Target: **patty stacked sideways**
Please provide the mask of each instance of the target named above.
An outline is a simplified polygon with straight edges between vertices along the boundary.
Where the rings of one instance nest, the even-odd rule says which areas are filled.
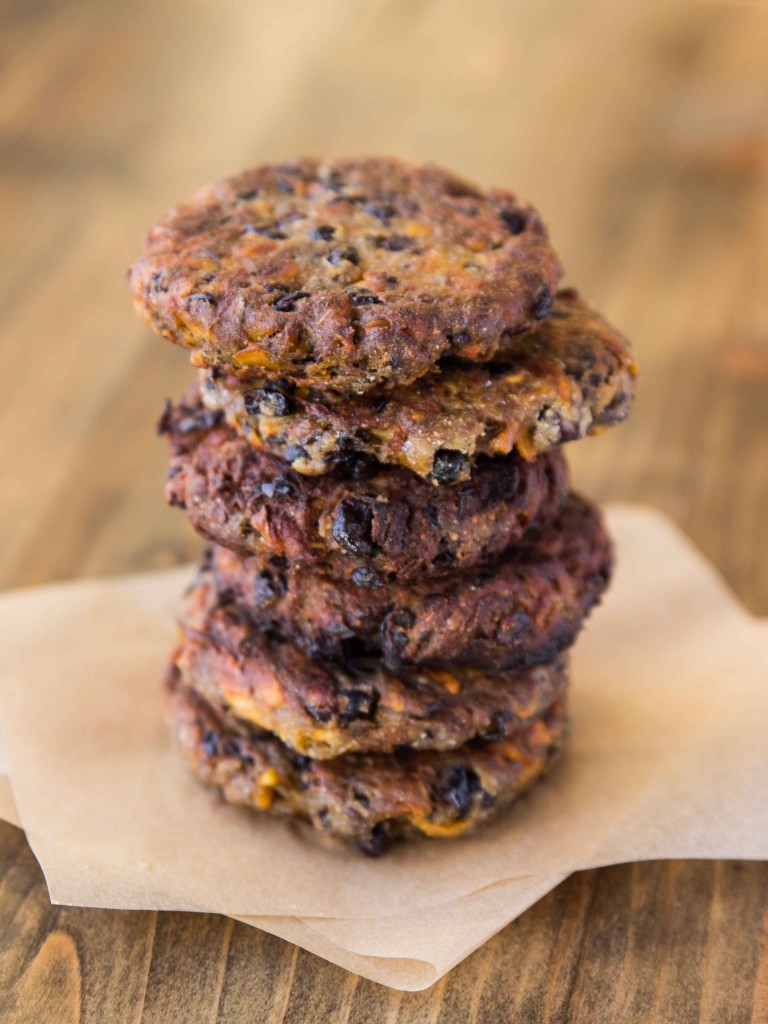
[[[567,737],[568,651],[610,579],[612,548],[597,509],[570,490],[561,446],[626,418],[637,372],[628,343],[572,289],[559,288],[562,271],[537,212],[506,191],[479,189],[441,170],[385,159],[301,161],[250,170],[209,187],[159,220],[130,276],[136,309],[157,332],[190,350],[199,381],[160,421],[172,449],[166,496],[210,543],[197,578],[183,600],[178,643],[166,679],[169,720],[178,745],[196,774],[234,803],[304,819],[325,833],[354,839],[364,852],[379,853],[401,835],[458,836],[500,811],[548,771]]]

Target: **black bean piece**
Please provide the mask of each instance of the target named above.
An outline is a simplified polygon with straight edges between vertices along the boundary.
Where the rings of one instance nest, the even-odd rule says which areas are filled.
[[[332,710],[326,707],[318,707],[310,705],[304,705],[307,712],[313,719],[321,724],[327,724],[332,720],[333,716]]]
[[[261,387],[244,392],[243,399],[245,410],[250,415],[264,414],[279,417],[291,415],[295,410],[295,404],[292,393],[294,389],[289,384],[267,383]]]
[[[475,484],[469,480],[459,487],[458,517],[462,521],[466,518],[477,493]]]
[[[309,456],[306,450],[303,446],[295,443],[290,443],[285,449],[284,453],[286,461],[292,463],[300,459],[305,459]]]
[[[367,566],[355,568],[351,575],[352,582],[361,587],[367,589],[380,589],[385,585],[380,575],[373,569]]]
[[[482,735],[482,740],[495,741],[505,738],[510,721],[510,715],[508,711],[502,710],[495,714],[489,727]]]
[[[214,757],[218,755],[218,735],[215,731],[209,730],[203,734],[202,741],[202,747],[207,756]]]
[[[177,429],[179,433],[184,434],[194,433],[212,429],[222,421],[222,412],[215,410],[204,410],[196,414],[183,417],[177,424]]]
[[[372,201],[365,204],[363,208],[365,212],[370,214],[380,220],[385,221],[395,215],[396,211],[395,207],[391,203],[380,201]]]
[[[501,210],[500,215],[513,235],[521,234],[526,226],[526,218],[520,211],[514,210]]]
[[[367,290],[363,290],[355,293],[350,293],[350,297],[352,302],[355,307],[378,304],[382,304],[382,300],[375,294]]]
[[[372,401],[372,409],[374,413],[379,414],[383,413],[389,405],[389,398],[382,396]]]
[[[279,595],[281,588],[276,583],[271,573],[267,572],[263,572],[256,576],[253,582],[253,597],[257,607],[262,608],[266,607],[273,602]]]
[[[466,455],[458,451],[449,449],[439,449],[435,454],[431,476],[440,484],[445,484],[453,482],[458,479],[466,466],[468,460]]]
[[[424,516],[431,528],[436,530],[440,528],[439,512],[438,507],[432,502],[427,502],[423,507],[423,512]]]
[[[160,272],[156,272],[151,275],[149,285],[149,290],[155,293],[167,293],[169,288],[169,284],[164,274]]]
[[[288,238],[287,234],[275,226],[267,226],[261,227],[249,224],[243,227],[242,234],[256,234],[274,240],[284,240]]]
[[[294,498],[297,496],[297,491],[293,482],[284,476],[279,476],[273,480],[274,488],[274,493],[280,496]]]
[[[357,499],[345,498],[338,505],[332,528],[332,534],[335,541],[343,548],[352,554],[361,555],[372,555],[375,549],[372,539],[372,532],[373,513],[370,505]]]
[[[357,689],[340,690],[340,695],[345,698],[346,703],[339,716],[341,723],[346,724],[359,720],[373,721],[380,698],[379,694],[376,690],[369,691]]]
[[[244,191],[237,194],[237,200],[244,202],[250,201],[256,198],[258,194],[258,190],[254,189],[251,189]]]
[[[212,294],[208,292],[196,292],[188,296],[187,301],[188,306],[194,303],[201,302],[209,306],[216,306],[216,297]]]
[[[446,783],[445,794],[448,801],[452,806],[460,819],[465,818],[471,809],[473,795],[481,790],[480,778],[474,770],[463,765],[456,765],[451,770]]]
[[[401,609],[390,612],[383,623],[383,631],[386,636],[387,647],[392,655],[398,656],[408,644],[410,638],[408,632],[413,626],[416,620],[414,613],[407,609]]]
[[[439,571],[444,571],[449,569],[455,564],[456,558],[455,553],[448,549],[443,549],[435,557],[433,564],[435,569]]]
[[[405,629],[409,629],[414,625],[416,618],[413,612],[407,609],[402,609],[391,612],[388,617],[388,621],[392,623],[396,626]]]
[[[388,236],[378,236],[375,241],[377,247],[386,251],[395,252],[404,251],[413,248],[415,244],[414,240],[408,236],[402,235],[395,234]]]
[[[373,828],[369,836],[361,837],[356,840],[358,849],[366,856],[375,857],[381,856],[390,846],[393,840],[386,822],[379,822]]]
[[[332,250],[326,257],[330,263],[336,266],[346,261],[355,265],[359,264],[359,255],[357,249],[351,245],[346,245]]]
[[[460,331],[450,336],[451,343],[458,347],[464,347],[470,344],[472,340],[471,332],[466,331]]]
[[[364,480],[369,479],[375,475],[379,471],[381,467],[377,460],[372,456],[366,453],[353,453],[339,463],[339,468],[344,475],[353,480]]]
[[[553,298],[551,291],[547,287],[543,287],[536,300],[533,311],[536,319],[542,320],[546,318],[552,310]]]
[[[309,237],[318,240],[331,241],[335,235],[335,228],[330,225],[320,225],[309,232]]]
[[[295,312],[295,303],[309,296],[309,293],[302,291],[294,291],[281,296],[272,303],[273,308],[281,312]]]

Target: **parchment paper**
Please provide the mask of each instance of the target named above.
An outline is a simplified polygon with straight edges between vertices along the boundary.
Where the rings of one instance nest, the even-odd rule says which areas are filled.
[[[614,508],[609,517],[619,550],[619,571],[604,608],[597,611],[576,649],[573,704],[574,734],[565,763],[503,822],[472,839],[404,845],[379,861],[367,861],[294,825],[263,820],[229,807],[190,778],[168,748],[161,712],[158,679],[173,636],[172,609],[188,572],[69,584],[0,598],[0,635],[5,664],[0,683],[0,706],[16,802],[55,901],[84,905],[211,910],[238,916],[328,918],[322,940],[371,957],[395,952],[393,919],[426,921],[422,948],[439,951],[430,964],[449,961],[441,913],[456,914],[456,901],[511,884],[509,893],[546,891],[560,878],[581,867],[654,857],[767,857],[768,848],[768,627],[745,614],[713,571],[669,522],[650,510]],[[461,920],[474,913],[477,942],[488,936],[492,901],[462,906]],[[498,927],[514,916],[511,900]]]
[[[433,908],[426,914],[376,919],[303,919],[291,917],[240,917],[239,921],[283,938],[363,977],[402,990],[421,990],[428,987],[559,883],[561,877],[543,876],[510,882],[454,901],[442,907]],[[0,773],[0,819],[22,828],[8,777]],[[0,769],[4,763],[0,745]]]

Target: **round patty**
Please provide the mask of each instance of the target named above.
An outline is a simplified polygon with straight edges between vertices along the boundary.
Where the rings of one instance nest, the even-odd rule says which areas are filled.
[[[550,705],[567,684],[567,662],[563,655],[551,664],[490,674],[475,668],[434,669],[414,667],[397,678],[386,670],[378,658],[359,656],[339,663],[314,661],[295,644],[256,629],[248,615],[235,604],[220,602],[209,576],[204,573],[187,595],[181,621],[182,639],[172,659],[184,683],[211,703],[244,721],[274,733],[291,748],[315,758],[332,758],[349,751],[390,752],[398,748],[449,749],[481,735],[499,738],[512,734]]]
[[[405,580],[470,567],[496,555],[520,539],[533,524],[548,521],[559,510],[567,490],[567,470],[563,455],[555,451],[528,463],[517,454],[479,461],[469,481],[437,488],[401,467],[384,467],[365,456],[354,457],[330,474],[314,477],[298,474],[276,457],[256,449],[202,406],[198,395],[192,395],[177,406],[167,406],[160,428],[168,434],[172,452],[165,495],[172,505],[186,508],[193,525],[203,536],[242,555],[255,554],[285,557],[291,566],[321,566],[341,578],[373,570],[384,577]]]
[[[344,400],[323,399],[283,382],[242,390],[233,379],[212,370],[202,375],[202,398],[209,409],[223,411],[228,421],[255,446],[279,455],[301,473],[320,474],[362,452],[383,463],[401,465],[438,484],[467,480],[477,457],[505,455],[515,448],[527,458],[625,419],[632,401],[636,369],[629,344],[571,289],[559,292],[551,314],[534,332],[509,338],[493,364],[475,365],[453,361],[443,362],[410,386],[383,395]]]
[[[411,383],[446,353],[479,361],[491,358],[510,335],[527,329],[548,314],[561,269],[537,212],[505,190],[481,190],[434,166],[417,167],[390,158],[318,162],[310,159],[255,168],[202,189],[191,203],[169,210],[149,234],[144,255],[130,271],[131,289],[138,314],[158,333],[195,351],[195,363],[228,371],[241,381],[283,378],[324,391],[361,393],[373,388]]]
[[[250,611],[255,623],[275,629],[301,646],[311,657],[339,660],[365,653],[380,657],[391,672],[400,673],[408,665],[454,666],[467,665],[493,671],[550,661],[573,643],[589,611],[598,602],[608,582],[612,563],[611,544],[597,510],[583,499],[571,495],[559,516],[485,567],[441,577],[389,583],[358,575],[355,579],[364,586],[311,569],[291,571],[259,555],[243,560],[219,546],[211,550],[212,570],[219,593]]]
[[[361,849],[368,854],[380,854],[393,839],[403,836],[455,837],[469,832],[504,808],[542,776],[554,760],[566,737],[567,723],[564,701],[559,698],[548,711],[513,737],[496,741],[476,741],[449,752],[407,751],[390,754],[350,754],[330,760],[314,760],[295,753],[270,734],[249,730],[230,717],[224,717],[195,693],[182,685],[173,670],[168,683],[168,720],[177,745],[200,780],[221,789],[225,801],[257,810],[301,817],[326,834],[356,839]]]

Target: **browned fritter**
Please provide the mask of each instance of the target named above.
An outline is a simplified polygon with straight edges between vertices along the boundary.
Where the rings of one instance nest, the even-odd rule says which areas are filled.
[[[235,604],[220,600],[209,576],[204,572],[186,596],[181,618],[182,637],[172,659],[184,683],[213,704],[244,721],[274,733],[292,749],[315,758],[334,757],[349,751],[390,752],[398,748],[449,749],[479,736],[502,738],[518,730],[538,715],[566,688],[568,663],[563,655],[550,664],[516,670],[490,673],[470,667],[449,670],[413,667],[396,678],[373,656],[348,657],[344,662],[315,661],[291,642],[257,629],[248,615]]]
[[[434,578],[423,578],[403,583],[356,577],[363,586],[311,569],[294,571],[259,555],[244,560],[219,546],[211,549],[212,570],[219,593],[250,611],[254,620],[299,644],[312,657],[340,660],[366,652],[381,657],[390,670],[399,674],[407,664],[449,668],[460,664],[494,671],[549,661],[573,643],[589,611],[598,602],[608,582],[612,563],[611,544],[596,507],[572,494],[559,516],[485,567]]]
[[[508,338],[493,364],[442,362],[410,386],[375,397],[328,399],[280,382],[242,390],[233,379],[210,371],[202,375],[202,397],[209,409],[223,411],[228,421],[255,446],[278,455],[303,474],[321,474],[355,454],[364,453],[383,463],[401,465],[437,484],[466,480],[479,456],[502,456],[516,449],[528,459],[558,444],[583,437],[626,418],[631,404],[637,370],[628,343],[572,290],[559,291],[551,315],[533,332]]]
[[[347,578],[372,571],[402,581],[423,575],[430,576],[469,567],[495,556],[520,539],[533,524],[547,522],[559,510],[567,489],[567,468],[562,454],[554,450],[529,463],[516,454],[480,461],[467,482],[437,488],[402,467],[383,467],[365,455],[353,456],[331,474],[315,477],[298,474],[276,457],[257,450],[203,406],[194,393],[177,406],[167,406],[160,428],[170,436],[171,456],[166,493],[170,504],[185,508],[194,526],[203,536],[242,555],[255,554],[284,557],[293,566],[315,566]]]
[[[495,741],[476,741],[449,752],[405,751],[392,754],[349,754],[329,760],[314,760],[297,754],[268,733],[249,730],[229,716],[224,717],[198,695],[181,684],[176,673],[171,670],[168,687],[168,720],[177,744],[193,771],[203,782],[221,789],[225,801],[264,812],[301,817],[323,833],[356,840],[364,853],[380,854],[393,839],[404,836],[454,837],[471,832],[522,794],[549,769],[564,741],[568,727],[564,701],[561,697],[549,709],[515,736]]]
[[[204,188],[191,202],[168,211],[148,235],[145,252],[129,273],[137,313],[159,334],[194,350],[194,362],[229,372],[241,381],[284,378],[322,390],[355,393],[410,383],[446,353],[472,360],[487,360],[515,334],[547,316],[562,271],[537,212],[505,190],[481,190],[434,166],[414,166],[396,159],[304,160],[252,169]]]

